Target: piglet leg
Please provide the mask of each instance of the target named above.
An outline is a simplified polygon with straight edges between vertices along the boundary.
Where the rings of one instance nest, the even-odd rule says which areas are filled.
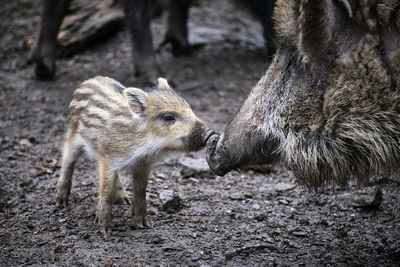
[[[112,171],[109,163],[104,159],[99,158],[97,163],[98,165],[98,170],[100,179],[99,198],[97,213],[96,217],[100,226],[100,230],[106,235],[111,232],[112,224],[112,206],[114,202],[116,190],[118,182],[118,175]]]
[[[150,166],[144,162],[140,162],[142,163],[137,163],[135,168],[132,174],[132,183],[133,187],[134,197],[132,208],[132,215],[134,219],[134,225],[138,228],[145,228],[149,227],[147,219],[146,195],[147,183],[150,171]]]

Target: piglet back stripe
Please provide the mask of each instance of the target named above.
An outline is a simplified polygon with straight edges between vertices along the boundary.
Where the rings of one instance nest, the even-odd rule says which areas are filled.
[[[117,117],[115,116],[120,116],[128,118],[131,118],[131,115],[128,109],[124,111],[125,110],[117,110],[111,107],[106,105],[106,104],[99,101],[93,100],[91,100],[91,105],[98,108],[110,111],[112,116]]]
[[[94,128],[100,130],[104,130],[104,129],[103,125],[99,124],[93,123],[93,120],[90,120],[82,118],[82,119],[78,121],[83,124],[86,128]]]
[[[105,118],[104,118],[101,116],[97,114],[93,113],[89,112],[91,111],[85,110],[84,110],[83,114],[85,114],[88,118],[95,119],[99,120],[102,124],[106,124],[106,122]]]
[[[98,108],[101,109],[106,110],[110,112],[112,116],[116,117],[119,116],[127,118],[131,118],[131,116],[128,110],[122,110],[124,109],[119,110],[115,109],[100,101],[95,100],[91,98],[91,95],[87,94],[78,94],[76,95],[78,96],[73,99],[76,100],[80,101],[82,100],[86,100],[90,101],[90,102],[89,106],[93,106]],[[71,109],[71,116],[83,112],[83,111],[86,107],[85,108],[79,107],[81,108],[76,108],[72,106]]]
[[[83,83],[80,88],[87,88],[93,90],[93,93],[102,97],[107,101],[117,104],[121,104],[118,101],[113,98],[105,91],[103,87],[95,83],[91,83],[90,81],[88,82]],[[78,88],[74,95],[77,94],[79,94],[79,88]]]
[[[125,86],[124,88],[121,84],[117,83],[112,83],[112,85],[115,90],[116,91],[122,94],[124,92],[125,88]]]

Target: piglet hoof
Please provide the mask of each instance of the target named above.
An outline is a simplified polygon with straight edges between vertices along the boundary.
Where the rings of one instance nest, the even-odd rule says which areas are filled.
[[[146,229],[150,228],[150,226],[148,222],[146,221],[148,220],[139,220],[141,221],[135,220],[133,224],[135,230],[136,229]]]
[[[56,197],[56,207],[63,208],[68,208],[69,204],[68,203],[68,198]]]
[[[101,225],[99,231],[105,236],[103,237],[107,237],[111,234],[112,230],[111,226],[105,226]]]
[[[131,200],[127,197],[123,197],[123,198],[116,199],[114,202],[114,204],[123,205],[132,205],[132,204]]]

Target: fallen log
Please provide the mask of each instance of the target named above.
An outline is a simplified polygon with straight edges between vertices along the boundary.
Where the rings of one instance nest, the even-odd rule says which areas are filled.
[[[116,33],[122,29],[124,25],[124,13],[122,9],[106,2],[100,2],[96,1],[87,3],[87,1],[78,1],[73,8],[71,8],[70,13],[65,17],[58,35],[58,42],[59,48],[57,53],[57,57],[68,57],[80,52],[89,47],[98,43],[108,37]]]

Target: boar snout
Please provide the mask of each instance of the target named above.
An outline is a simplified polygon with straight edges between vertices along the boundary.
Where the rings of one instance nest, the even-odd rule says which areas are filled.
[[[203,133],[201,137],[202,138],[203,146],[205,146],[210,137],[214,136],[212,135],[217,135],[219,136],[216,132],[210,129],[206,129]]]
[[[219,134],[215,133],[213,135],[209,136],[206,145],[206,159],[208,164],[210,168],[216,175],[221,176],[225,175],[227,173],[231,170],[230,165],[230,161],[224,153],[222,153],[221,137]]]

